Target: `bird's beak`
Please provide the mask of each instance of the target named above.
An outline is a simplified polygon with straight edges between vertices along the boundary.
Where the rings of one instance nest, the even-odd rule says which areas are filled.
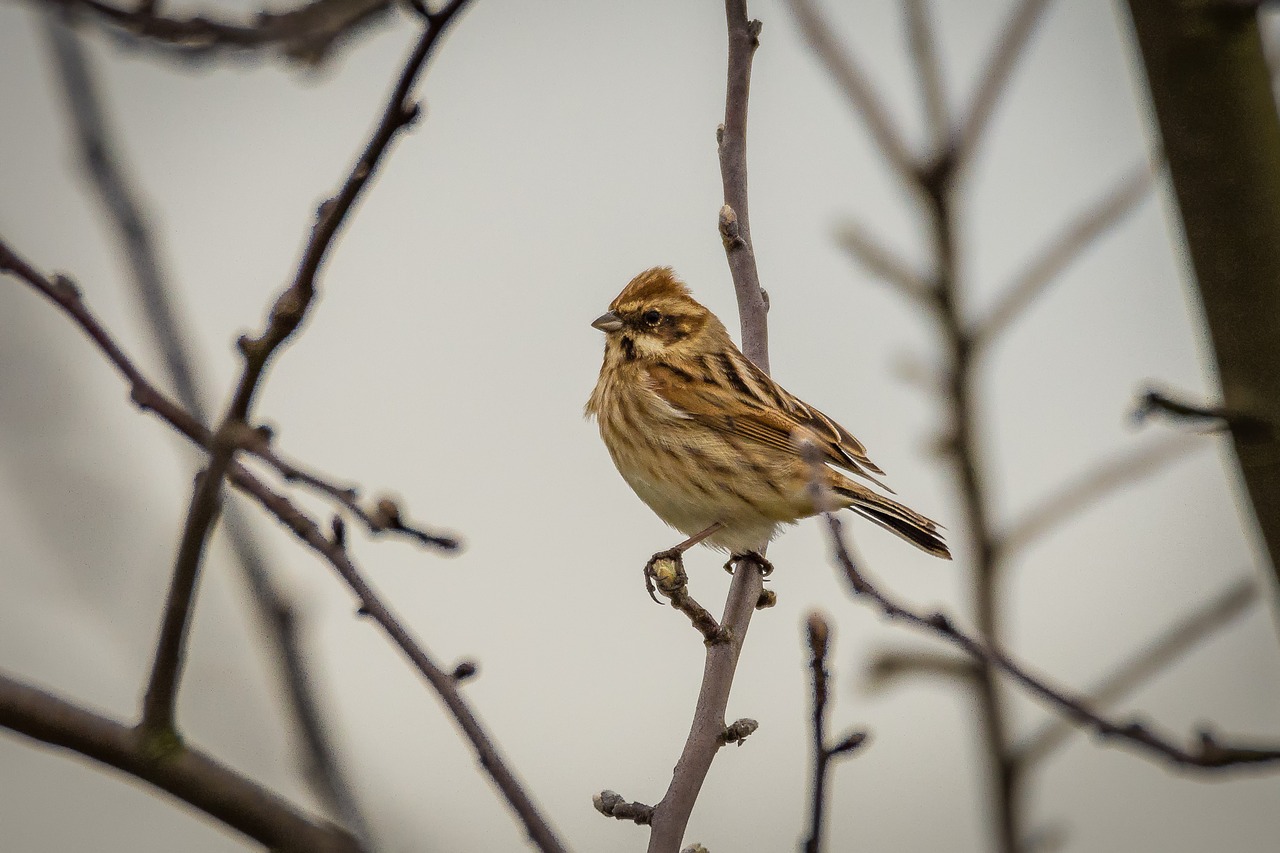
[[[621,320],[610,310],[599,317],[591,323],[592,327],[604,332],[614,332],[620,330],[623,324]]]

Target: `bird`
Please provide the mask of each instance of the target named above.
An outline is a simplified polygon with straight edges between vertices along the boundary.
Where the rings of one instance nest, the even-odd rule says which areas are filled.
[[[862,443],[834,420],[786,391],[740,351],[717,316],[693,298],[691,291],[670,267],[654,267],[635,276],[591,325],[605,334],[604,357],[598,380],[585,407],[585,416],[594,419],[615,467],[632,490],[660,519],[689,538],[671,550],[678,554],[698,543],[729,553],[731,560],[752,557],[771,570],[763,555],[766,545],[785,527],[829,509],[848,509],[936,557],[951,558],[939,524],[872,488],[893,492],[875,477],[885,473],[870,460]]]

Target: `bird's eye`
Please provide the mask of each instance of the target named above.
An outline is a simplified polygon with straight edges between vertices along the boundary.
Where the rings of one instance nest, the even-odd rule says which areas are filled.
[[[662,318],[662,316],[659,311],[651,309],[642,315],[642,319],[648,326],[654,326],[658,324]]]

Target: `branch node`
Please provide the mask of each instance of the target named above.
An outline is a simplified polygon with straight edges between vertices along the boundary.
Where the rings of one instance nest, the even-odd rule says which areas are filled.
[[[458,663],[452,671],[451,676],[455,682],[462,682],[476,676],[478,672],[478,666],[476,662],[471,660],[463,660]]]
[[[853,731],[827,749],[828,756],[836,756],[846,754],[855,751],[868,741],[869,735],[863,731]]]
[[[745,739],[757,730],[759,726],[758,721],[748,718],[740,718],[725,728],[716,739],[719,745],[737,744],[741,746]]]
[[[751,40],[752,49],[758,48],[760,43],[759,39],[763,26],[762,21],[755,19],[751,19],[747,25],[747,32]]]
[[[639,825],[649,825],[654,811],[653,807],[637,802],[628,802],[619,794],[611,790],[605,790],[593,796],[592,801],[597,811],[606,816],[621,820],[630,820]]]
[[[761,610],[773,607],[777,602],[777,594],[772,590],[762,590],[760,595],[755,605],[755,610]]]
[[[78,285],[70,278],[64,274],[59,273],[54,275],[52,279],[53,291],[55,297],[61,301],[70,302],[80,301],[81,297],[81,291]]]
[[[726,203],[720,208],[718,225],[723,245],[726,251],[732,251],[745,247],[745,242],[741,235],[737,214],[731,206]]]
[[[333,545],[339,549],[345,549],[346,545],[346,526],[344,521],[341,516],[335,514],[332,518],[331,522],[332,540]]]

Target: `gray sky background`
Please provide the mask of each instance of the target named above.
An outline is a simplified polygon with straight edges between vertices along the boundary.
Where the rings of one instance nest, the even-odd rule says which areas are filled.
[[[397,143],[332,253],[312,319],[271,372],[257,413],[278,427],[281,449],[337,476],[401,495],[415,519],[461,533],[468,550],[449,560],[395,542],[353,543],[368,576],[439,660],[478,659],[481,674],[465,691],[553,821],[576,850],[643,850],[647,832],[597,816],[589,797],[605,787],[649,803],[660,798],[685,736],[703,663],[702,644],[678,614],[648,602],[639,577],[646,558],[677,540],[624,486],[581,408],[594,382],[603,345],[589,323],[638,270],[668,263],[736,330],[732,288],[715,226],[721,195],[713,132],[723,113],[724,25],[721,3],[540,4],[479,0],[446,38],[421,87],[426,119]],[[70,323],[15,280],[3,282],[0,302],[0,668],[127,719],[136,711],[196,460],[185,446],[126,403],[124,388]],[[317,78],[272,62],[183,68],[88,38],[125,161],[144,194],[211,386],[224,390],[238,370],[234,335],[259,327],[268,302],[288,279],[318,203],[346,173],[415,36],[407,17],[360,40]],[[749,152],[753,238],[770,301],[774,377],[858,434],[905,501],[961,533],[951,472],[928,451],[942,418],[935,401],[900,379],[903,364],[935,362],[930,322],[850,263],[832,239],[838,224],[855,217],[921,265],[926,257],[921,223],[778,3],[752,3],[765,25],[753,79]],[[862,667],[877,648],[933,646],[848,598],[812,520],[771,548],[779,606],[754,618],[728,713],[761,721],[747,745],[718,755],[687,836],[717,850],[794,850],[804,824],[808,782],[804,614],[819,606],[836,621],[834,728],[867,727],[874,743],[836,771],[831,810],[831,849],[982,851],[986,837],[970,706],[952,689],[922,682],[869,693]],[[1164,186],[1060,278],[992,352],[983,386],[984,424],[998,518],[1006,520],[1099,460],[1159,437],[1161,424],[1136,432],[1126,416],[1145,381],[1213,397],[1207,351]],[[1240,491],[1216,437],[1182,460],[1081,514],[1025,553],[1006,586],[1010,649],[1062,684],[1083,688],[1176,618],[1254,568],[1259,549],[1236,515]],[[1054,3],[999,111],[964,196],[963,273],[974,312],[983,309],[1039,245],[1149,153],[1148,112],[1123,10],[1101,0]],[[525,849],[521,834],[434,698],[355,608],[331,572],[264,521],[274,561],[304,605],[345,758],[386,851]],[[27,5],[5,4],[0,19],[0,234],[43,269],[69,272],[128,351],[161,375],[117,250],[79,176],[39,19]],[[1178,775],[1125,749],[1077,737],[1030,780],[1031,826],[1065,833],[1063,850],[1270,851],[1280,835],[1276,774]],[[238,851],[242,840],[110,773],[0,736],[0,837],[6,850]],[[189,740],[307,803],[226,543],[215,539],[199,601],[180,715]],[[1125,702],[1181,737],[1208,721],[1224,734],[1275,735],[1280,672],[1271,608],[1261,604]],[[869,0],[828,9],[914,141],[924,138],[897,2]],[[966,623],[966,554],[945,565],[862,523],[851,524],[859,548],[883,585],[924,607],[944,606]],[[962,107],[1010,3],[934,1],[952,108]],[[694,595],[718,611],[728,584],[719,555],[701,549],[689,557]],[[1015,726],[1028,733],[1047,712],[1019,698]]]

